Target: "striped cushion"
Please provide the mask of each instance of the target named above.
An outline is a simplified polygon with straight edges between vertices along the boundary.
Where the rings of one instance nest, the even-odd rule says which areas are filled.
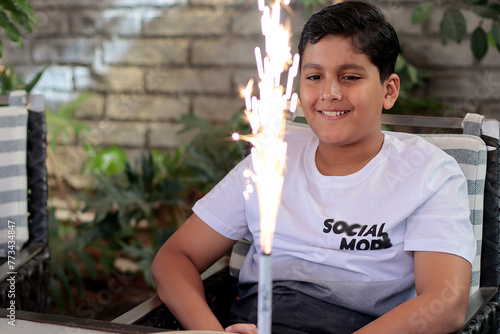
[[[0,107],[0,257],[7,258],[9,221],[15,225],[15,238],[17,251],[21,248],[28,239],[27,204],[27,177],[26,170],[27,124],[28,112],[26,107],[16,106]]]
[[[234,245],[232,251],[230,259],[229,268],[230,275],[234,277],[239,277],[240,270],[242,266],[247,253],[248,253],[249,249],[252,244],[251,242],[244,239],[241,239]]]
[[[485,143],[479,137],[471,135],[459,135],[448,134],[444,135],[421,135],[424,139],[440,148],[451,156],[455,158],[467,179],[470,208],[471,210],[470,218],[477,244],[476,258],[473,265],[470,295],[478,290],[480,284],[482,233],[483,235],[483,198],[486,173],[487,159],[487,152]]]

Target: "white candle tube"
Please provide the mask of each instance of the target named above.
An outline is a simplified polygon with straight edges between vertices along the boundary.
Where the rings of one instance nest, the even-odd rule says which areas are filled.
[[[258,47],[257,46],[254,50],[254,53],[256,58],[256,62],[258,74],[259,78],[262,79],[264,74],[263,62],[262,57],[261,49]]]
[[[294,114],[297,108],[298,102],[298,95],[297,93],[293,93],[291,97],[290,104],[290,112]]]
[[[289,70],[288,74],[286,90],[285,97],[290,100],[292,94],[293,84],[294,78],[297,76],[298,72],[299,61],[300,59],[298,54],[295,54],[292,65]]]
[[[271,334],[272,314],[272,276],[271,271],[272,263],[271,254],[267,254],[262,252],[259,256],[259,271],[258,294],[258,322],[257,326],[260,334]]]

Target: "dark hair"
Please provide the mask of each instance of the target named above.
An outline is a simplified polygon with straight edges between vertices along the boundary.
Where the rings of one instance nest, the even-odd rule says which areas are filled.
[[[398,56],[400,48],[399,40],[395,31],[391,24],[387,22],[380,10],[372,4],[358,1],[347,1],[326,7],[311,17],[305,25],[302,32],[298,49],[301,59],[308,43],[314,44],[320,41],[324,36],[338,36],[351,38],[352,43],[355,50],[368,56],[371,62],[378,68],[380,76],[381,82],[385,81],[394,71],[396,60]]]

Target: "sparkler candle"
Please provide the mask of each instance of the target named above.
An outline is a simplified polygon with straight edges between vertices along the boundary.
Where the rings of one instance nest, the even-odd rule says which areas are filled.
[[[258,326],[260,334],[271,334],[272,286],[271,261],[272,245],[283,183],[283,171],[285,166],[286,144],[284,140],[285,124],[285,116],[284,112],[289,101],[289,110],[293,112],[297,104],[297,94],[292,92],[293,79],[297,75],[299,63],[299,56],[295,55],[292,60],[289,43],[290,33],[280,23],[280,14],[281,6],[279,0],[275,2],[271,9],[265,5],[264,0],[258,0],[259,9],[262,13],[262,32],[265,37],[266,56],[263,60],[260,48],[255,48],[255,54],[259,79],[258,85],[261,99],[251,96],[254,81],[250,80],[247,86],[242,93],[245,97],[246,113],[252,129],[252,134],[248,136],[232,135],[236,139],[242,138],[254,144],[251,153],[253,171],[248,171],[256,185],[260,214],[260,237],[258,310]],[[283,72],[291,64],[286,83],[286,90],[281,84],[281,77]],[[251,189],[245,191],[245,198],[249,196]]]

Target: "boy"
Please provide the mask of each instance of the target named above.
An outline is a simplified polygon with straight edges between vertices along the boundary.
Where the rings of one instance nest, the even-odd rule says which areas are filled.
[[[273,246],[273,333],[450,333],[463,326],[468,299],[475,244],[470,224],[466,181],[454,159],[416,136],[381,132],[381,111],[392,107],[398,97],[400,81],[393,69],[400,47],[396,33],[377,8],[367,3],[350,1],[328,7],[312,16],[304,28],[299,46],[301,61],[300,93],[304,114],[311,129],[289,133],[286,139],[288,145],[285,178]],[[240,273],[240,299],[231,310],[235,325],[226,328],[227,332],[256,333],[259,232],[259,215],[256,194],[247,201],[242,196],[245,185],[244,170],[252,167],[248,158],[232,171],[208,194],[193,207],[194,215],[165,243],[152,265],[159,296],[187,329],[223,330],[207,305],[199,274],[229,250],[237,239],[246,238],[254,240]]]

